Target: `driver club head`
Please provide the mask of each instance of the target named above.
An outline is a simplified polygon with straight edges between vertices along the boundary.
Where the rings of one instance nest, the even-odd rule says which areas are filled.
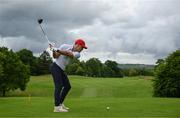
[[[43,19],[38,19],[38,23],[41,24],[43,21]]]

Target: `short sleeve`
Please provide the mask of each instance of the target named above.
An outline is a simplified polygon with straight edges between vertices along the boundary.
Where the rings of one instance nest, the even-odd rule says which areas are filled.
[[[72,52],[75,58],[80,58],[80,53],[78,52]]]

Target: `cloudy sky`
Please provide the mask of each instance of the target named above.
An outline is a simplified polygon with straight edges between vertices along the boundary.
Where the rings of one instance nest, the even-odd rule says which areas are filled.
[[[36,55],[40,53],[47,48],[48,45],[37,23],[37,18],[43,18],[44,20],[43,26],[50,40],[58,45],[65,43],[73,44],[74,40],[78,38],[82,38],[87,42],[88,49],[82,53],[81,60],[86,60],[92,57],[98,58],[103,62],[107,60],[113,60],[119,63],[133,63],[154,64],[158,58],[163,58],[173,51],[180,48],[180,0],[28,0],[0,0],[0,46],[6,46],[16,51],[26,48],[32,51]]]

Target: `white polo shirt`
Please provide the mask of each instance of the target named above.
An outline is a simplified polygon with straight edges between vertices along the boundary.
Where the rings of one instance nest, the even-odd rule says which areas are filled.
[[[60,55],[59,57],[55,59],[55,63],[63,70],[65,70],[66,65],[68,65],[71,58],[67,56],[63,55]],[[72,52],[73,54],[75,58],[79,58],[80,56],[80,52],[75,51],[77,52],[73,51],[72,51],[73,47],[73,45],[64,44],[62,45],[58,48],[57,49],[59,50]]]

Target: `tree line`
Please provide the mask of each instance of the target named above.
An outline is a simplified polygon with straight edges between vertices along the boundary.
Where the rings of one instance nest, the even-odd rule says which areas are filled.
[[[154,74],[154,70],[152,67],[151,69],[143,67],[144,68],[132,68],[134,67],[128,68],[121,68],[117,62],[116,61],[108,60],[103,63],[97,58],[92,58],[86,61],[80,61],[76,59],[73,59],[70,64],[66,67],[65,71],[70,75],[78,75],[94,77],[115,77],[132,76],[140,76],[138,75],[147,76],[153,76]]]
[[[155,69],[141,68],[122,68],[116,61],[108,60],[103,63],[97,58],[92,58],[86,61],[80,61],[76,59],[71,60],[70,64],[65,69],[66,73],[70,75],[78,75],[94,77],[117,77],[119,78],[124,76],[151,75],[155,73],[155,77],[153,80],[154,96],[165,97],[180,97],[180,50],[176,50],[176,51],[170,54],[167,58],[163,59],[158,59],[156,63]],[[4,97],[6,92],[12,90],[18,89],[25,90],[28,82],[30,81],[30,75],[36,75],[49,74],[49,66],[52,62],[52,59],[49,54],[45,51],[38,57],[33,56],[33,54],[30,50],[24,49],[17,52],[14,52],[5,47],[0,47],[0,91]]]
[[[73,75],[89,76],[91,77],[123,77],[123,73],[121,69],[118,67],[118,63],[114,61],[108,60],[103,64],[98,58],[92,58],[86,61],[87,62],[83,61],[79,61],[78,59],[74,59],[70,61],[72,62],[67,66],[65,70],[68,73],[66,74]]]
[[[10,90],[14,90],[19,88],[21,90],[25,90],[28,82],[30,81],[30,75],[35,76],[47,74],[50,74],[49,67],[52,62],[52,59],[49,54],[49,53],[45,51],[38,57],[33,56],[33,55],[32,51],[25,49],[23,49],[17,52],[13,52],[13,51],[5,47],[0,47],[0,92],[2,92],[2,95],[5,96],[5,93]],[[146,75],[147,72],[143,68],[142,70],[136,69],[130,68],[132,69],[122,69],[119,67],[117,62],[115,61],[108,60],[103,63],[97,58],[92,58],[86,61],[81,61],[77,59],[72,59],[70,63],[66,68],[65,70],[68,75],[77,75],[95,77],[116,77],[120,78],[124,76],[129,76]]]
[[[117,62],[116,61],[108,60],[103,63],[97,58],[90,58],[90,59],[85,62],[86,61],[81,61],[77,59],[72,59],[70,63],[65,69],[66,73],[69,75],[77,75],[95,77],[114,77],[133,76],[143,75],[146,76],[153,76],[154,74],[154,73],[153,69],[143,68],[132,68],[134,67],[128,68],[121,68]],[[45,51],[38,57],[33,56],[33,55],[32,51],[26,49],[22,49],[16,53],[21,61],[26,65],[29,66],[30,71],[30,75],[37,76],[39,75],[50,74],[49,67],[52,62],[52,58],[50,57],[49,53]]]
[[[146,67],[140,68],[132,68],[134,67],[126,68],[121,68],[120,63],[119,65],[116,61],[108,60],[103,63],[97,58],[92,58],[86,61],[81,61],[77,59],[72,59],[69,65],[66,67],[65,71],[70,75],[78,75],[94,77],[114,77],[133,76],[143,75],[146,76],[153,76],[154,74],[154,73],[153,69],[145,68]],[[50,73],[49,68],[50,64],[52,63],[52,59],[49,54],[49,53],[45,51],[38,57],[33,56],[33,55],[32,51],[25,49],[23,49],[15,53],[23,63],[24,64],[29,67],[30,73],[30,75],[36,76],[41,75],[48,74]]]

